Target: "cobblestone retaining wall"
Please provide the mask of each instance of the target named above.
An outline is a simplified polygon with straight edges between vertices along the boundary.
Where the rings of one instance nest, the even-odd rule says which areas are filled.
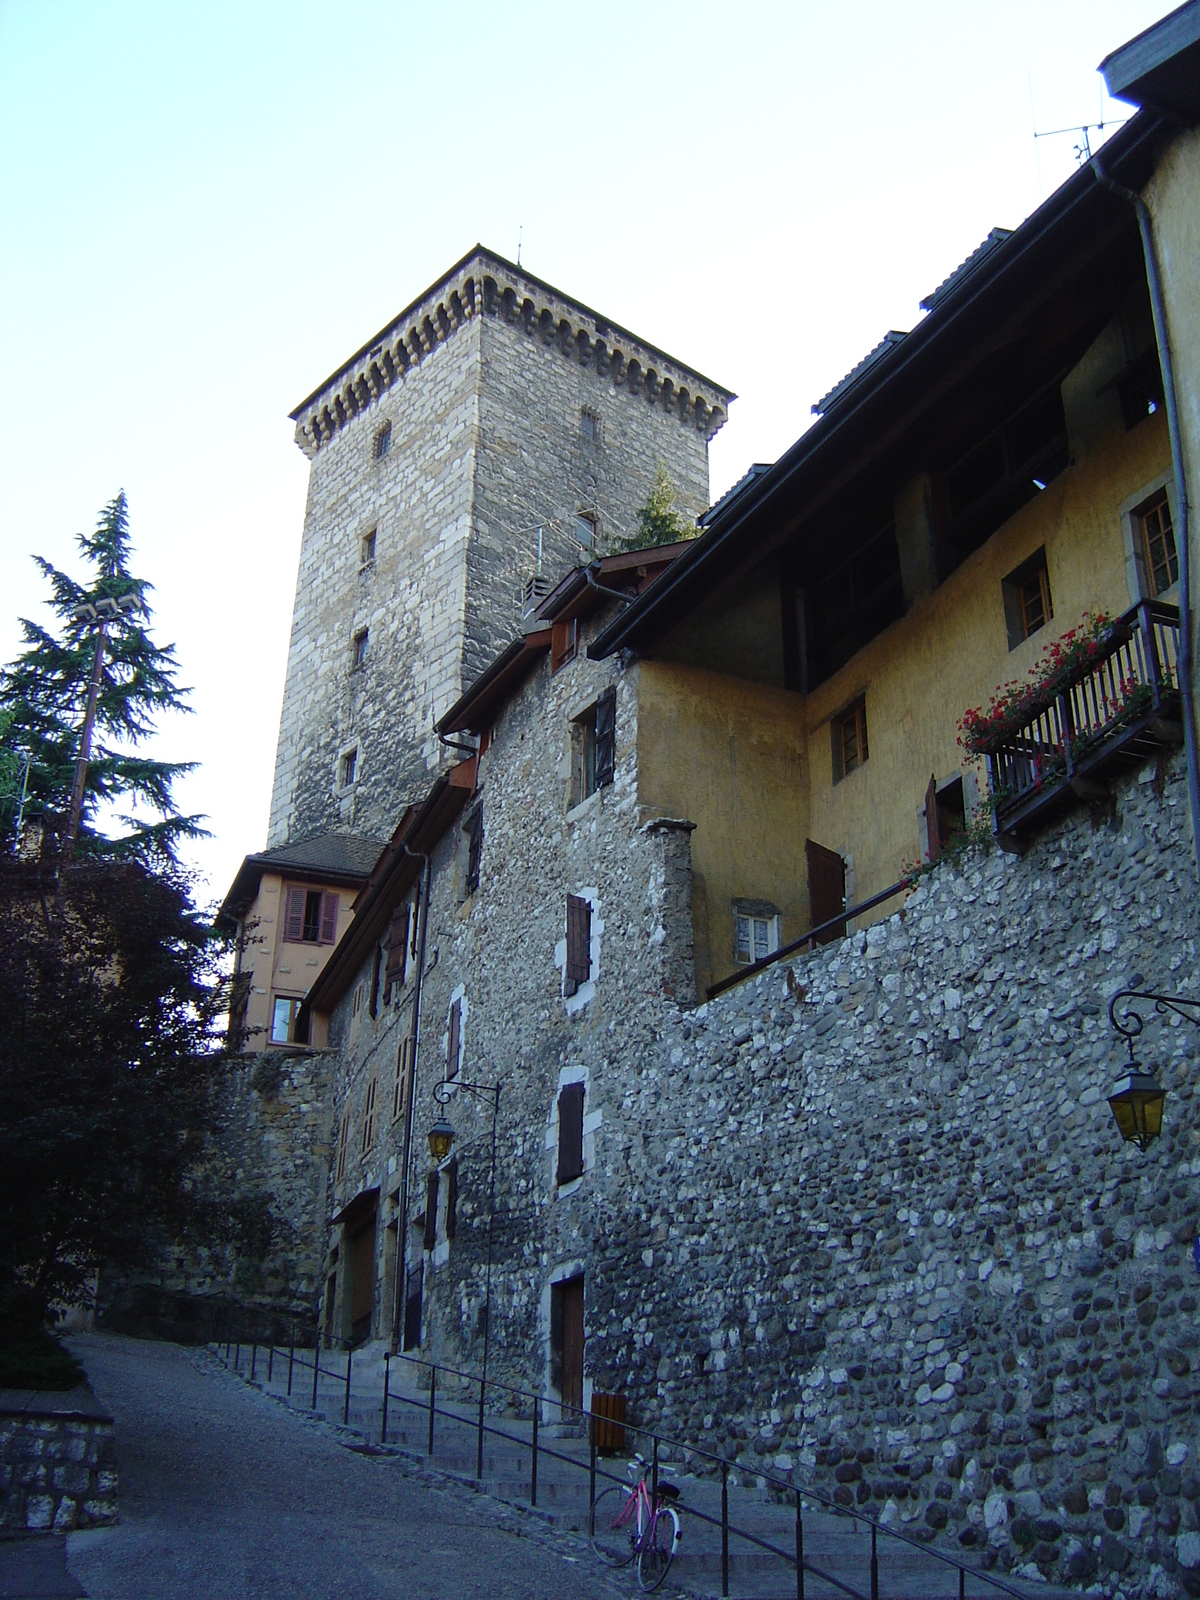
[[[112,1420],[89,1392],[45,1395],[0,1391],[0,1493],[4,1494],[0,1536],[31,1532],[60,1532],[116,1522],[118,1481]]]
[[[1169,1092],[1164,1136],[1145,1154],[1120,1142],[1105,1098],[1123,1059],[1108,1026],[1107,999],[1121,985],[1200,993],[1196,896],[1181,761],[1161,784],[1149,768],[1120,793],[1115,820],[1094,830],[1085,810],[1039,841],[1023,861],[997,852],[936,870],[892,919],[740,987],[667,1028],[661,1052],[642,1066],[624,1137],[633,1186],[627,1211],[608,1220],[641,1252],[627,1259],[628,1283],[605,1272],[590,1306],[588,1353],[598,1382],[627,1387],[639,1413],[736,1457],[749,1468],[767,1463],[918,1533],[1060,1581],[1200,1594],[1200,1411],[1197,1271],[1191,1251],[1200,1212],[1200,1128],[1193,1099],[1198,1031],[1176,1019],[1148,1024],[1143,1053]]]

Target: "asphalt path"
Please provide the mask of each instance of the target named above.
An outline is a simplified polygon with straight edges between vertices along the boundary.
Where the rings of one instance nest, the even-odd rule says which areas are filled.
[[[416,1468],[410,1475],[397,1459],[356,1454],[325,1424],[288,1410],[226,1371],[203,1350],[89,1334],[72,1341],[96,1393],[115,1416],[119,1478],[119,1525],[69,1534],[66,1566],[93,1600],[299,1600],[423,1600],[427,1597],[500,1600],[551,1600],[629,1595],[631,1587],[598,1570],[585,1544],[460,1486],[440,1484]]]

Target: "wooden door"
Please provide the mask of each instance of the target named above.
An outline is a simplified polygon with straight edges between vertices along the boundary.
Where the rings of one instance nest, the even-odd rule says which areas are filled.
[[[845,863],[838,853],[808,839],[806,845],[810,901],[810,927],[816,927],[838,916],[845,908]],[[846,923],[842,921],[819,936],[816,941],[819,945],[846,936]]]
[[[552,1381],[560,1390],[564,1419],[577,1420],[583,1401],[584,1321],[584,1277],[578,1277],[551,1286],[551,1335]]]
[[[375,1221],[373,1217],[369,1224],[350,1240],[351,1290],[351,1334],[356,1341],[369,1337],[374,1302],[375,1256],[376,1234]]]

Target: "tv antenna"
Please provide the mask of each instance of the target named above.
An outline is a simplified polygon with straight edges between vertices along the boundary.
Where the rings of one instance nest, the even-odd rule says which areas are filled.
[[[518,267],[521,263],[521,254],[523,238],[523,224],[519,228],[519,235],[516,263]]]

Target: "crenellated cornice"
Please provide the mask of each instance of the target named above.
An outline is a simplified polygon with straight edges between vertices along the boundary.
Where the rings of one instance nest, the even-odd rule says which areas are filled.
[[[591,368],[626,394],[663,409],[710,440],[723,424],[734,395],[636,336],[478,245],[292,412],[296,442],[310,459],[332,438],[394,386],[403,382],[467,322],[482,316],[498,316],[572,361]]]

